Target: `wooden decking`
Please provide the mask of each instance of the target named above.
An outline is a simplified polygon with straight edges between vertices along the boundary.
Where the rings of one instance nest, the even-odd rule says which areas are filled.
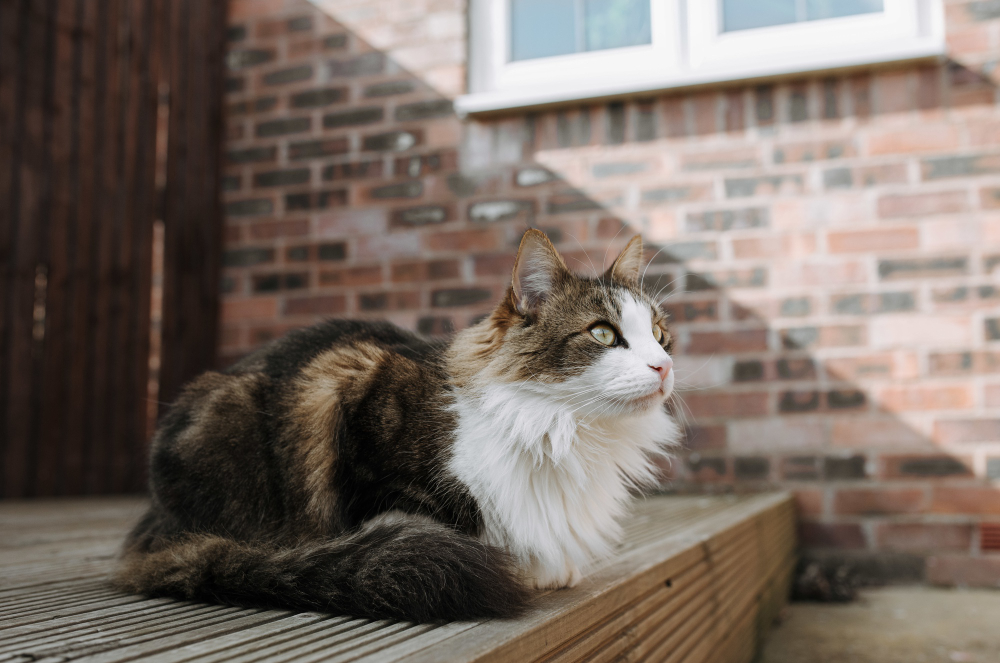
[[[574,661],[672,661],[722,663],[751,660],[761,635],[783,603],[792,566],[794,531],[792,503],[786,493],[745,497],[655,497],[638,502],[621,553],[592,573],[579,587],[541,594],[529,614],[520,620],[434,625],[368,621],[323,614],[252,610],[126,595],[110,590],[103,583],[125,531],[142,510],[142,502],[134,499],[98,499],[32,502],[0,502],[0,662],[44,661],[50,663],[73,660],[104,663],[131,661],[183,662],[320,661]]]

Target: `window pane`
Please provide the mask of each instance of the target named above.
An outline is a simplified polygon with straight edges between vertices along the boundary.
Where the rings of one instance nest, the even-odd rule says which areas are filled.
[[[597,50],[630,46],[651,43],[650,0],[585,0],[586,50]]]
[[[883,12],[883,0],[807,0],[807,20],[816,20],[861,14]]]
[[[575,10],[575,0],[511,0],[511,60],[522,60],[566,54],[576,52],[577,32]]]
[[[723,0],[723,31],[727,32],[791,23],[797,22],[796,0]],[[834,3],[841,0],[833,0]]]

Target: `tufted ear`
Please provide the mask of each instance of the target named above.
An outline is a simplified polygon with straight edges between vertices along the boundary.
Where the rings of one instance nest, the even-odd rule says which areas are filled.
[[[535,311],[548,296],[556,282],[568,273],[567,267],[546,235],[537,229],[530,229],[523,235],[518,251],[512,277],[514,305],[522,315]]]
[[[641,236],[635,235],[604,275],[612,280],[627,281],[638,281],[642,262],[643,246]]]

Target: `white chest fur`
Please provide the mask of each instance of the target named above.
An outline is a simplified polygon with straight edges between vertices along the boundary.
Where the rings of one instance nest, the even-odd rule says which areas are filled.
[[[678,427],[660,406],[637,415],[580,419],[570,404],[541,394],[529,384],[492,386],[476,394],[458,394],[454,406],[458,419],[454,449],[449,469],[471,492],[480,506],[485,523],[484,540],[509,550],[519,561],[536,587],[573,586],[588,564],[610,552],[620,536],[619,521],[626,511],[631,487],[655,482],[656,470],[652,459],[678,438]]]

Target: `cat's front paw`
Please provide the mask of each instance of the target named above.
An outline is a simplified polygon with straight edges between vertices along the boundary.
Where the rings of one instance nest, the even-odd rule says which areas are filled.
[[[556,589],[573,587],[581,581],[582,575],[578,567],[568,560],[560,564],[547,564],[536,561],[531,567],[528,574],[533,587],[537,589]]]

